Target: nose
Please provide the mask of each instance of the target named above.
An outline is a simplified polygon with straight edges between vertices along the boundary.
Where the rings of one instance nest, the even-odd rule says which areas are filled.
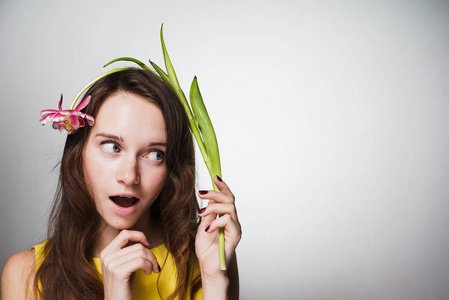
[[[117,181],[123,184],[128,185],[134,185],[139,183],[140,181],[140,177],[138,167],[138,165],[135,159],[131,159],[124,161],[117,171],[116,177]]]

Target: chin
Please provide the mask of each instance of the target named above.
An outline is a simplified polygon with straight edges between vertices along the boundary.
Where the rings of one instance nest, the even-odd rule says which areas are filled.
[[[110,227],[119,230],[129,229],[135,226],[137,222],[136,220],[129,218],[126,220],[119,218],[120,219],[109,220],[105,220],[106,224]]]

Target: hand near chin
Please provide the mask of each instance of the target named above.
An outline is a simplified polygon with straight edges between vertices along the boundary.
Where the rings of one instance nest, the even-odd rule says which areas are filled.
[[[200,191],[199,196],[203,199],[209,199],[209,204],[207,208],[199,210],[199,215],[204,218],[199,225],[195,244],[196,252],[200,265],[203,282],[203,290],[204,288],[204,279],[210,279],[213,281],[224,279],[226,273],[221,270],[219,265],[218,242],[218,237],[219,227],[224,227],[226,264],[228,266],[235,253],[235,250],[241,238],[241,227],[237,215],[235,204],[235,198],[227,185],[216,176],[213,181],[222,192],[212,191]],[[220,217],[216,218],[218,214],[224,214]]]
[[[105,295],[105,299],[111,300],[116,299],[125,300],[132,299],[132,278],[135,271],[142,269],[147,276],[153,272],[157,273],[161,271],[155,256],[147,247],[150,245],[145,235],[140,231],[123,230],[117,236],[100,254],[102,266],[103,279]],[[130,242],[135,244],[128,246]]]

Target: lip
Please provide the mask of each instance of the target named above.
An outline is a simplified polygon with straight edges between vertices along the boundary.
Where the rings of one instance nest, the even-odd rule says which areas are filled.
[[[112,204],[116,213],[120,215],[127,216],[133,214],[136,210],[140,201],[140,199],[133,194],[117,194],[119,195],[114,195],[109,197],[109,200]],[[137,201],[131,206],[127,207],[124,207],[120,206],[114,202],[111,198],[114,197],[118,197],[116,196],[121,197],[132,198],[136,198]]]

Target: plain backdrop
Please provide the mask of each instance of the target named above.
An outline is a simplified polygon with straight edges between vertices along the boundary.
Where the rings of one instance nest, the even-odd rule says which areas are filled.
[[[40,109],[56,108],[61,93],[65,95],[64,109],[68,107],[75,94],[88,82],[105,71],[103,64],[119,56],[131,56],[144,61],[150,59],[163,65],[158,31],[163,22],[167,46],[182,86],[188,91],[192,79],[196,74],[219,140],[224,178],[236,195],[238,212],[243,229],[243,238],[237,249],[241,282],[241,299],[379,299],[430,300],[449,299],[449,98],[449,2],[424,0],[330,1],[277,0],[273,1],[145,1],[141,0],[65,1],[41,1],[0,0],[0,160],[0,266],[15,252],[25,250],[45,239],[46,225],[58,174],[57,166],[66,136],[38,123]],[[199,155],[197,188],[208,189],[211,185]]]

